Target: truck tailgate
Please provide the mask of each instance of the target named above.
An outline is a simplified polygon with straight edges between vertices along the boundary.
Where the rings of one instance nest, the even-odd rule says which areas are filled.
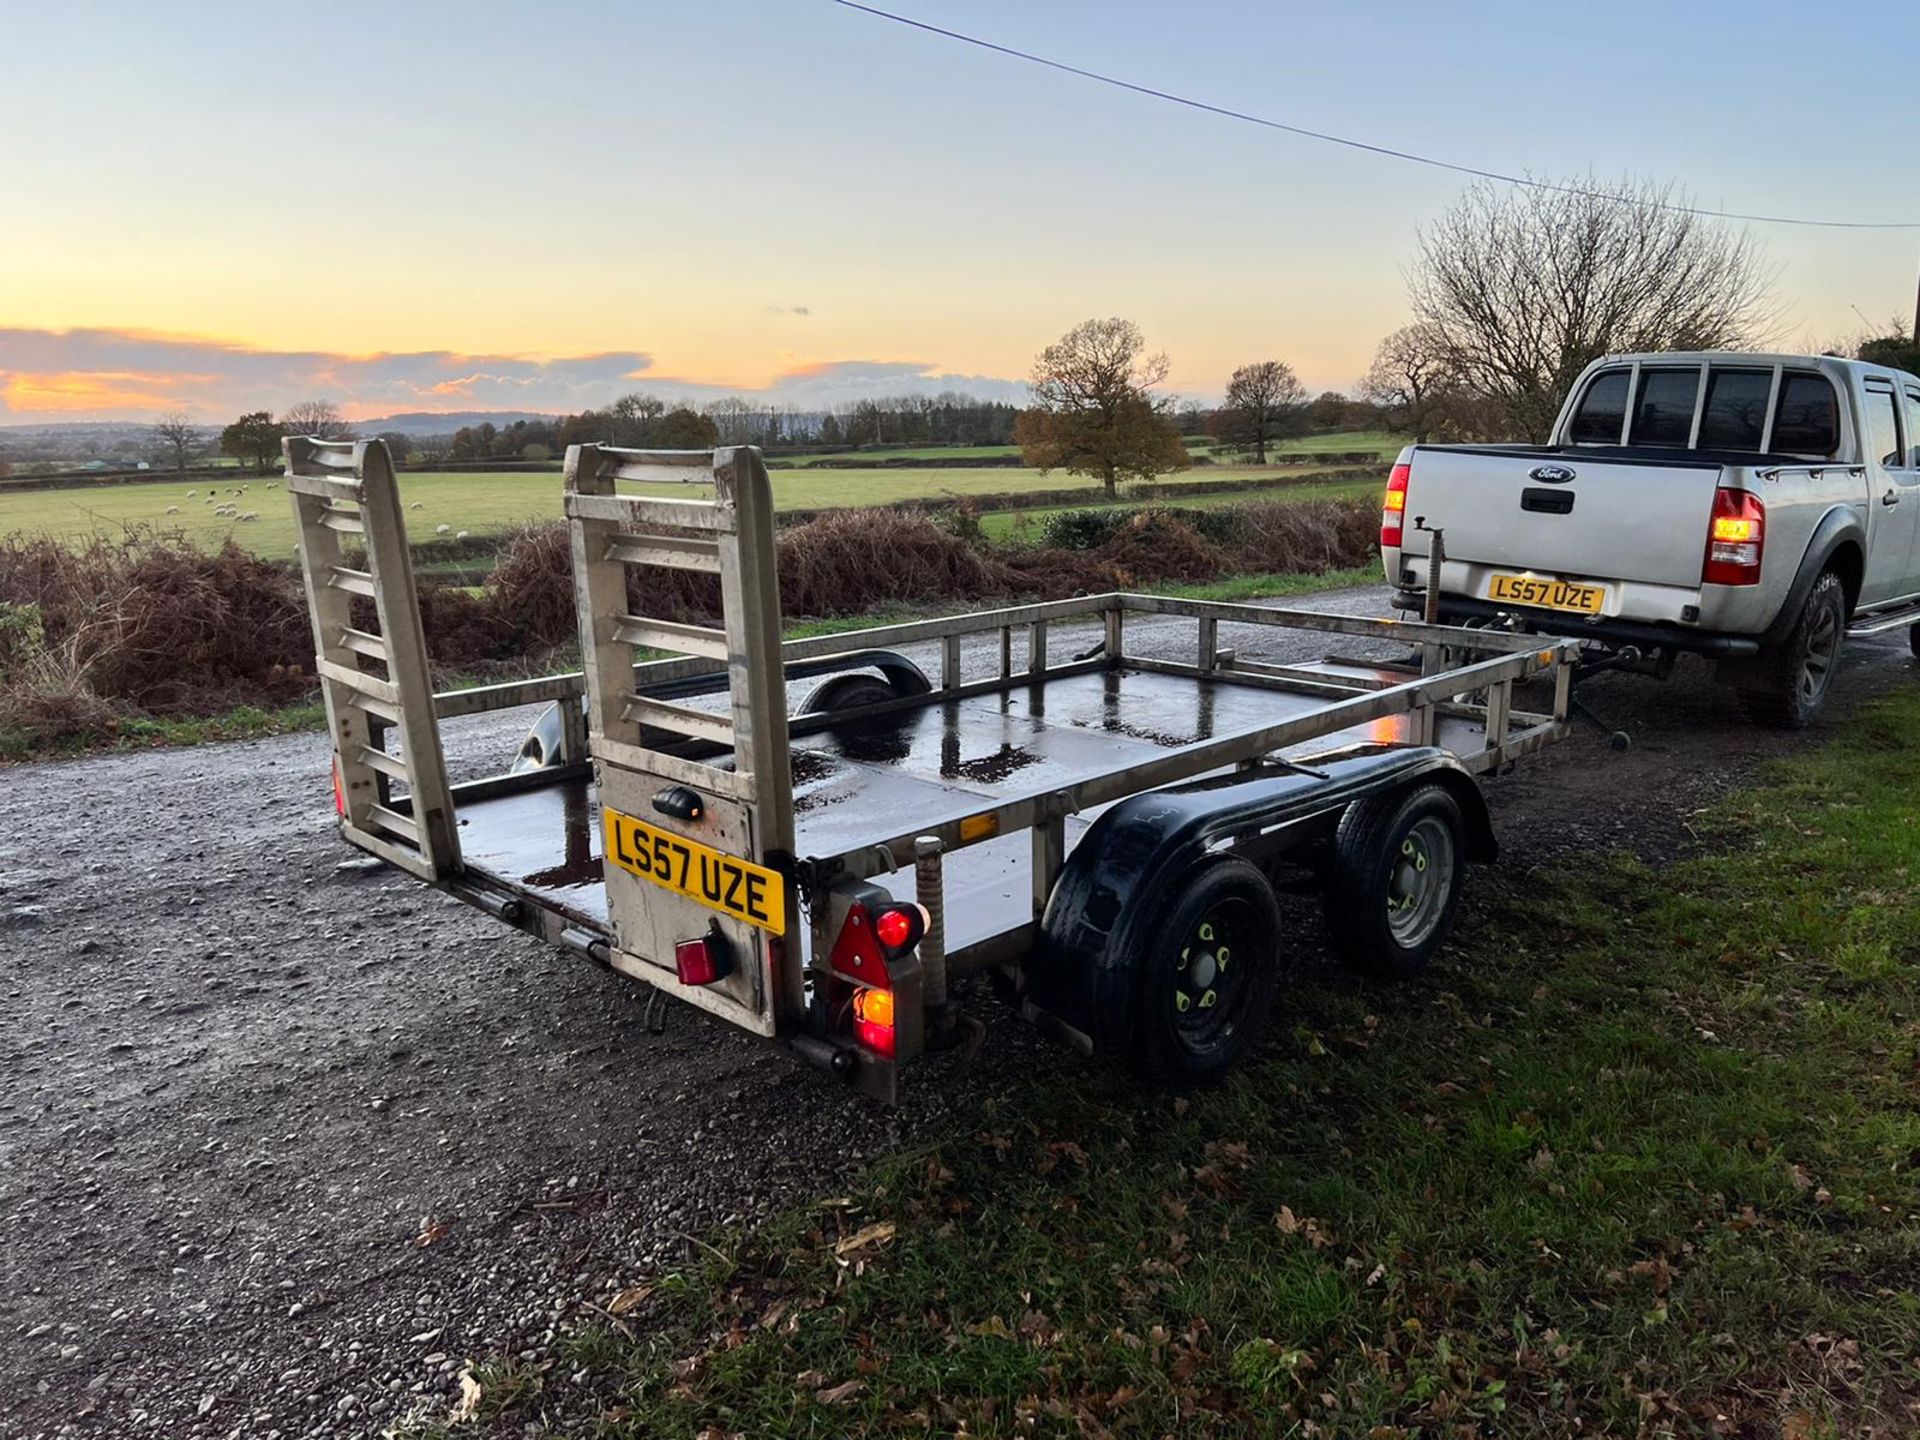
[[[1414,449],[1408,486],[1403,557],[1423,557],[1429,553],[1428,538],[1411,523],[1416,516],[1443,530],[1446,555],[1451,560],[1577,577],[1696,587],[1701,583],[1705,544],[1721,468],[1711,463],[1606,459],[1578,449],[1560,453],[1422,447]]]

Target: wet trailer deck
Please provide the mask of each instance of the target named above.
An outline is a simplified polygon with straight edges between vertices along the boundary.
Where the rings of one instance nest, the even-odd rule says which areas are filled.
[[[1242,680],[1124,668],[1055,676],[961,699],[931,697],[924,705],[794,737],[792,759],[796,852],[803,857],[837,855],[958,813],[1048,793],[1139,764],[1178,747],[1245,734],[1327,707],[1326,696],[1259,687]],[[464,864],[501,888],[597,931],[607,924],[599,814],[590,781],[577,773],[531,788],[457,801],[457,821]],[[951,852],[945,866],[947,944],[956,950],[1018,926],[1031,917],[1033,879],[1029,836],[1017,831]],[[1401,713],[1325,734],[1277,753],[1294,759],[1355,744],[1410,742],[1414,717]],[[1470,755],[1486,746],[1484,721],[1443,711],[1436,719],[1437,744]],[[1406,678],[1386,672],[1330,664],[1312,667],[1332,680],[1378,685]],[[1066,819],[1064,839],[1069,852],[1106,805],[1095,805]],[[904,900],[914,897],[914,874],[906,867],[874,879]],[[808,927],[794,928],[804,946]]]

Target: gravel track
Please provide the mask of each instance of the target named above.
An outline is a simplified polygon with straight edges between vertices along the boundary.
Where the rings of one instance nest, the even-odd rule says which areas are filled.
[[[307,734],[202,748],[134,753],[0,770],[0,985],[8,1011],[0,1048],[0,1435],[320,1436],[373,1434],[409,1413],[444,1413],[468,1358],[545,1350],[561,1321],[687,1250],[689,1234],[829,1192],[867,1157],[939,1132],[1015,1080],[1080,1064],[989,1005],[988,1042],[969,1064],[938,1058],[922,1069],[902,1109],[886,1114],[732,1030],[677,1006],[663,1035],[646,1033],[637,986],[549,949],[387,869],[354,864],[333,831],[324,736]],[[1587,695],[1637,742],[1623,757],[1586,732],[1489,786],[1508,856],[1539,864],[1595,846],[1627,846],[1658,860],[1686,846],[1688,815],[1751,775],[1754,761],[1807,742],[1753,731],[1698,664],[1666,683],[1606,676]],[[1825,729],[1863,698],[1912,677],[1902,638],[1853,648]],[[449,725],[449,761],[464,776],[499,767],[531,717],[523,712]],[[1279,660],[1314,657],[1328,642],[1223,630],[1222,643]],[[1192,624],[1151,619],[1128,625],[1136,653],[1187,654]],[[1369,588],[1313,598],[1312,607],[1383,614],[1384,591]],[[1097,636],[1062,626],[1054,653],[1072,654]]]

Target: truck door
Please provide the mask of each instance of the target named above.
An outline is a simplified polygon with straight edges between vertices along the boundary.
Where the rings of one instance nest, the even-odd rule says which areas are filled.
[[[1902,398],[1891,381],[1875,377],[1864,380],[1862,390],[1861,457],[1867,471],[1869,491],[1869,542],[1861,598],[1863,604],[1880,604],[1899,599],[1916,591],[1914,556],[1920,548],[1920,468],[1913,463],[1911,411],[1904,423],[1901,413]]]

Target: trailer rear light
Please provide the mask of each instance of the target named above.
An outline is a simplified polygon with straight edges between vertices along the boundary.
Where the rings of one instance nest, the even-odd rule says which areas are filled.
[[[1400,548],[1403,540],[1405,512],[1411,469],[1410,463],[1399,463],[1392,468],[1383,503],[1379,541],[1383,549]]]
[[[922,940],[930,917],[916,904],[896,904],[871,910],[859,902],[851,905],[828,960],[832,972],[854,986],[851,1002],[854,1036],[861,1045],[890,1058],[898,1052],[893,983],[887,962],[909,953]]]
[[[344,819],[348,814],[346,799],[339,762],[336,756],[332,766],[332,783],[337,815]]]
[[[874,932],[881,946],[890,952],[901,952],[911,948],[920,939],[925,927],[924,915],[917,906],[910,909],[897,907],[881,911],[874,919]]]
[[[678,942],[675,946],[676,973],[681,985],[702,986],[712,984],[724,977],[728,968],[726,942],[719,932],[714,931],[703,937]]]
[[[1753,492],[1727,487],[1716,490],[1703,571],[1704,583],[1737,586],[1759,583],[1764,548],[1765,505]]]

